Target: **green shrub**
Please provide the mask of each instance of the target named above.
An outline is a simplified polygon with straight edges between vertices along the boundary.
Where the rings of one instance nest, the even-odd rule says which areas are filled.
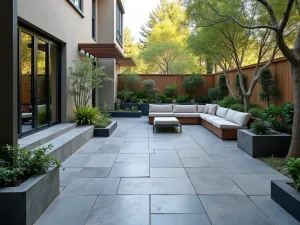
[[[211,102],[218,100],[220,100],[221,93],[220,92],[219,88],[217,87],[213,88],[210,88],[208,91],[208,98],[209,98]]]
[[[194,98],[196,94],[196,92],[198,87],[204,83],[202,75],[196,75],[197,74],[193,75],[187,76],[184,78],[183,84],[183,87],[186,92],[191,94]]]
[[[236,104],[238,104],[238,102],[235,98],[231,96],[229,96],[225,97],[221,102],[220,100],[219,105],[222,107],[229,108],[233,105]]]
[[[148,99],[156,99],[158,94],[158,89],[156,87],[155,81],[150,79],[146,80],[145,79],[142,83],[142,86],[145,93]]]
[[[271,133],[272,126],[271,126],[270,122],[262,120],[257,120],[253,122],[250,127],[250,131],[255,134],[258,135],[266,135]]]
[[[290,103],[284,103],[281,108],[281,116],[285,118],[285,119],[290,121],[291,125],[292,124],[294,115],[294,104]]]
[[[121,103],[125,103],[129,102],[129,101],[131,98],[133,94],[133,92],[126,89],[121,90],[118,94],[118,98],[123,102]]]
[[[226,98],[227,91],[226,78],[224,74],[223,74],[219,77],[218,84],[219,91],[220,97],[219,95],[219,100],[224,98],[225,96]]]
[[[137,74],[121,74],[120,77],[121,82],[123,82],[123,86],[125,90],[126,89],[130,91],[134,91],[136,90],[139,83],[141,79]]]
[[[262,118],[262,115],[263,111],[261,109],[257,108],[253,108],[249,109],[248,113],[253,117],[258,118]]]
[[[95,124],[95,128],[105,128],[109,125],[105,122],[99,122]]]
[[[99,121],[100,117],[100,113],[98,108],[96,107],[86,106],[82,106],[75,110],[74,115],[75,122],[79,125],[93,125],[97,123]]]
[[[39,126],[40,125],[46,124],[47,122],[47,111],[46,106],[44,106],[38,109],[38,113],[37,118]]]
[[[149,100],[147,99],[140,99],[139,102],[140,103],[138,104],[149,103]]]
[[[189,98],[190,97],[186,94],[181,95],[177,96],[176,101],[178,103],[184,103],[188,102]]]
[[[294,159],[295,158],[290,158],[285,168],[287,169],[287,172],[289,175],[293,180],[295,187],[299,192],[300,190],[300,158]]]
[[[115,102],[115,109],[118,110],[120,109],[121,100],[117,98]]]
[[[132,94],[135,96],[139,99],[146,99],[147,97],[147,95],[144,90],[137,90]]]
[[[173,99],[171,98],[166,98],[165,101],[165,103],[172,103]]]
[[[159,94],[158,97],[161,101],[162,102],[164,102],[167,97],[165,94]]]
[[[261,87],[261,91],[259,94],[261,100],[267,102],[268,106],[270,105],[270,101],[275,99],[276,95],[276,88],[272,73],[270,69],[269,68],[266,68],[262,69],[259,81],[260,81]]]
[[[8,168],[0,168],[0,185],[1,187],[6,186],[15,186],[17,183],[21,178],[24,174],[22,170],[18,168],[6,169]]]
[[[172,98],[176,95],[177,89],[177,85],[169,85],[165,87],[165,95],[170,98]]]
[[[138,103],[139,100],[138,100],[137,96],[132,96],[130,99],[130,103]]]
[[[156,103],[160,103],[155,99],[151,99],[150,98],[149,103],[153,103],[151,104]]]
[[[230,109],[241,112],[244,112],[244,105],[240,104],[235,104],[231,106]]]
[[[209,97],[207,96],[202,96],[196,99],[197,104],[198,103],[211,103],[211,101]]]

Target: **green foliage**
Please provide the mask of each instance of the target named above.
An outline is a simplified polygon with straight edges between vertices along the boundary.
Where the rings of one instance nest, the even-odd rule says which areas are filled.
[[[236,104],[238,104],[238,102],[235,98],[231,96],[229,96],[225,97],[221,102],[220,100],[219,105],[222,107],[229,108],[233,105]]]
[[[283,117],[291,123],[293,122],[294,112],[294,104],[290,103],[284,103],[281,108],[281,116]]]
[[[198,103],[211,103],[211,101],[209,97],[207,96],[202,96],[196,99],[197,104]]]
[[[46,124],[47,122],[47,110],[46,106],[44,106],[38,109],[38,113],[37,118],[39,126],[40,125]]]
[[[132,94],[135,96],[139,99],[143,99],[147,98],[147,95],[144,90],[137,90]]]
[[[103,82],[108,81],[114,80],[106,75],[104,71],[104,67],[97,65],[97,61],[91,59],[87,57],[82,58],[84,59],[78,61],[74,61],[74,68],[70,67],[69,69],[70,75],[71,90],[69,91],[71,95],[74,99],[74,101],[76,108],[83,106],[87,106],[92,96],[93,89],[102,87]]]
[[[178,103],[184,103],[188,102],[190,98],[189,97],[187,94],[185,94],[177,96],[176,101]]]
[[[288,175],[292,178],[296,189],[299,191],[300,191],[300,158],[294,159],[296,158],[290,158],[285,168],[287,169],[287,171]]]
[[[37,149],[28,151],[26,148],[13,147],[8,145],[2,150],[7,152],[10,155],[14,155],[14,161],[13,165],[9,165],[4,168],[1,168],[0,173],[0,186],[14,186],[22,182],[30,177],[34,175],[46,173],[49,167],[54,166],[60,166],[60,162],[55,158],[49,154],[46,153],[51,150],[52,146],[50,145],[46,147],[41,147]]]
[[[118,98],[123,102],[121,103],[125,103],[129,102],[130,98],[131,99],[133,92],[126,89],[121,90],[118,94]]]
[[[115,102],[115,109],[118,110],[120,109],[121,101],[121,100],[117,98]]]
[[[95,124],[95,128],[106,128],[108,126],[107,122],[98,122]]]
[[[221,94],[220,89],[217,87],[213,88],[210,88],[208,91],[208,97],[212,103],[214,101],[220,100]]]
[[[261,109],[257,108],[252,108],[250,109],[249,109],[248,113],[253,117],[258,118],[262,118],[263,111]]]
[[[165,87],[165,92],[166,96],[170,98],[174,98],[175,94],[176,96],[177,89],[177,85],[169,85]]]
[[[231,106],[230,109],[241,112],[244,112],[244,105],[240,104],[235,104]]]
[[[238,92],[241,99],[243,98],[242,90],[241,89],[240,84],[239,75],[236,75],[235,78],[235,88]],[[245,88],[246,88],[247,78],[244,74],[242,74],[243,82]]]
[[[150,98],[149,103],[153,103],[151,104],[156,103],[157,103],[159,102],[155,99],[151,99]]]
[[[135,91],[136,90],[139,83],[141,79],[137,74],[121,74],[120,77],[120,81],[124,83],[123,84],[124,89],[131,91]]]
[[[268,106],[270,105],[270,101],[276,98],[276,88],[272,73],[270,69],[269,68],[265,68],[263,69],[262,69],[260,77],[261,91],[259,94],[261,100],[267,102]]]
[[[85,106],[81,106],[75,110],[74,115],[75,122],[79,125],[93,125],[97,123],[99,121],[100,117],[100,113],[98,108],[97,107]]]
[[[158,97],[159,98],[161,102],[165,102],[165,100],[167,96],[164,94],[159,94]]]
[[[191,93],[193,98],[194,98],[196,94],[197,88],[204,83],[202,75],[195,74],[193,75],[187,76],[184,78],[183,85],[184,90],[188,93]]]
[[[226,78],[224,74],[223,74],[221,75],[220,76],[218,82],[218,86],[220,94],[219,99],[223,99],[226,96],[227,92]]]
[[[173,99],[171,98],[169,98],[167,97],[164,102],[167,103],[172,103]]]
[[[156,99],[158,95],[158,88],[157,90],[155,82],[154,80],[148,79],[149,80],[145,80],[142,82],[142,86],[145,93],[148,99]]]
[[[271,126],[270,122],[262,120],[257,120],[253,122],[250,126],[250,131],[255,134],[258,135],[267,135],[271,133],[272,126]]]

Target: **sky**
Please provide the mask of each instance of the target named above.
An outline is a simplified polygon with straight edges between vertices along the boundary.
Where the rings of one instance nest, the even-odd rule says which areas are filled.
[[[140,27],[147,22],[149,15],[150,12],[154,9],[155,9],[158,4],[160,0],[126,0],[125,3],[124,27],[128,26],[131,30],[134,37],[135,37],[135,41],[138,41],[140,37]]]

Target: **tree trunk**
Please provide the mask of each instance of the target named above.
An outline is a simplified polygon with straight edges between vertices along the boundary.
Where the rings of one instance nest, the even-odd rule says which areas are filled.
[[[295,66],[291,64],[293,78],[294,84],[294,113],[293,128],[293,132],[292,139],[289,151],[288,158],[292,157],[297,158],[299,158],[300,156],[300,108],[300,64]]]
[[[244,106],[244,111],[247,112],[248,112],[248,111],[250,107],[250,97],[246,96],[244,96],[243,98],[244,102],[243,100]]]

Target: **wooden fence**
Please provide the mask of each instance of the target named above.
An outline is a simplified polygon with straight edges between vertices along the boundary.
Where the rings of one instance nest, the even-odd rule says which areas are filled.
[[[270,67],[271,71],[272,71],[278,92],[278,95],[273,103],[277,105],[281,105],[285,102],[294,102],[294,96],[293,91],[294,91],[292,78],[291,71],[289,63],[286,58],[279,58],[274,60]],[[167,85],[176,84],[178,88],[177,94],[183,94],[184,90],[182,87],[183,80],[186,75],[170,74],[172,75],[158,74],[138,74],[141,78],[141,82],[144,80],[151,79],[155,81],[160,93],[164,93],[165,88]],[[219,72],[214,74],[208,75],[203,75],[204,83],[197,92],[197,96],[203,96],[207,95],[209,89],[218,86],[218,79],[222,72]],[[251,103],[256,104],[261,107],[265,107],[266,103],[261,101],[259,97],[259,93],[261,89],[260,84],[257,84],[253,92],[251,99]],[[243,67],[243,73],[247,78],[247,86],[249,86],[252,79],[254,70],[255,70],[255,65],[251,65]],[[228,72],[231,87],[236,91],[234,85],[234,80],[237,73],[237,69],[233,69]],[[118,82],[118,90],[122,90],[123,86],[122,82]],[[137,89],[141,89],[140,84]]]

